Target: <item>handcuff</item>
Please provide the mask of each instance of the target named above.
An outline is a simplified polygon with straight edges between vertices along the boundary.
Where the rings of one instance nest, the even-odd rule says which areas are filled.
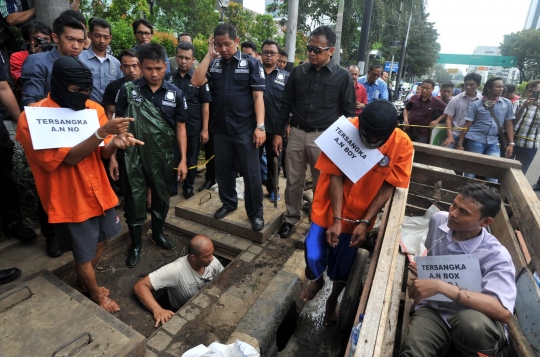
[[[366,223],[369,227],[371,224],[372,223],[368,220],[364,219],[358,220],[354,220],[340,217],[333,215],[333,218],[345,221],[351,223],[359,224],[362,223]]]

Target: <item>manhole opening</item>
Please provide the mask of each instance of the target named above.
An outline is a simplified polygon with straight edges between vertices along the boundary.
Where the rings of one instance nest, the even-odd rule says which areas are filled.
[[[293,303],[282,321],[276,332],[276,343],[278,351],[282,351],[286,346],[289,340],[293,335],[297,327],[299,315],[299,312],[296,303]]]

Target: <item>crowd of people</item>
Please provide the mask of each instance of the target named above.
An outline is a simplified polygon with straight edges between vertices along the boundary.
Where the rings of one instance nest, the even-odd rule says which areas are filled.
[[[205,181],[199,191],[218,185],[222,205],[213,215],[218,220],[238,209],[236,178],[242,176],[245,187],[245,211],[255,232],[264,229],[263,185],[270,201],[280,200],[273,158],[286,177],[284,219],[278,231],[281,238],[288,238],[300,221],[308,164],[312,175],[314,196],[310,214],[310,228],[305,241],[306,276],[312,281],[300,296],[305,302],[314,298],[324,285],[324,271],[334,284],[326,303],[325,326],[336,324],[338,299],[345,285],[358,247],[365,241],[377,215],[397,187],[408,187],[412,169],[413,141],[428,143],[430,128],[445,122],[448,136],[442,146],[496,156],[514,157],[522,162],[525,173],[537,151],[537,119],[539,80],[527,84],[527,100],[516,99],[515,88],[505,87],[501,78],[490,78],[479,93],[480,75],[472,73],[465,76],[464,91],[453,97],[454,87],[450,82],[441,85],[441,100],[432,95],[436,82],[426,78],[404,109],[404,130],[398,129],[398,112],[389,100],[388,75],[379,64],[372,64],[364,77],[356,65],[345,69],[333,60],[336,33],[326,25],[312,30],[306,47],[308,62],[295,67],[277,42],[269,38],[259,46],[250,41],[240,42],[234,27],[226,22],[217,26],[208,40],[208,51],[199,64],[190,34],[180,33],[174,57],[169,57],[164,47],[152,41],[153,25],[143,18],[132,23],[137,45],[113,57],[108,48],[114,37],[110,23],[97,17],[86,21],[82,14],[70,8],[53,22],[53,28],[32,19],[21,26],[25,50],[10,55],[10,70],[13,83],[20,88],[22,105],[45,108],[95,109],[100,127],[89,137],[72,147],[35,150],[26,112],[22,112],[8,83],[8,73],[0,66],[0,100],[17,124],[16,140],[22,145],[36,182],[41,230],[47,241],[47,253],[53,258],[72,250],[80,290],[111,314],[120,309],[105,287],[97,285],[94,270],[109,239],[120,233],[120,221],[116,211],[119,193],[123,196],[125,217],[131,242],[125,265],[135,267],[142,255],[142,226],[151,212],[152,241],[164,250],[174,249],[176,244],[163,233],[171,195],[178,194],[179,181],[186,200],[195,195],[194,184],[199,151],[203,148],[207,159]],[[508,323],[515,299],[514,269],[508,252],[485,230],[500,208],[500,196],[483,184],[463,187],[448,213],[433,216],[426,244],[432,255],[475,254],[492,263],[483,273],[483,292],[473,293],[419,279],[410,290],[417,306],[402,355],[417,355],[415,351],[427,350],[424,331],[439,341],[432,355],[447,348],[452,340],[460,352],[500,350],[506,341],[502,325]],[[189,242],[189,254],[147,276],[134,285],[135,294],[154,316],[157,326],[169,320],[175,313],[160,307],[150,291],[167,287],[173,307],[179,308],[224,268],[214,257],[211,239],[199,234]],[[355,183],[314,142],[341,116],[347,117],[358,130],[363,147],[378,150],[384,157]],[[5,234],[29,244],[37,235],[24,225],[12,167],[13,145],[4,126],[0,126],[2,169],[0,187],[3,202],[1,216]],[[461,308],[433,304],[423,300],[440,292]],[[17,268],[0,270],[0,284],[14,280],[21,272]],[[474,327],[489,330],[478,345],[467,336]],[[498,147],[500,132],[507,132],[508,144]],[[263,160],[267,166],[266,180],[260,175]]]

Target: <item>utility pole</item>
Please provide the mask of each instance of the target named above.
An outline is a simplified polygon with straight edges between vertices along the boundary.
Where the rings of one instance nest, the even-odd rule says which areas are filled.
[[[411,11],[409,20],[406,34],[403,42],[402,43],[398,73],[396,80],[395,97],[398,98],[399,94],[399,90],[400,86],[401,78],[403,74],[404,66],[404,62],[409,33],[412,19],[413,7],[411,3]]]
[[[337,17],[336,24],[335,33],[336,31],[336,39],[334,56],[333,56],[335,63],[339,65],[340,64],[341,44],[342,33],[343,23],[344,1],[345,0],[339,0]]]
[[[363,75],[365,71],[366,55],[367,53],[368,39],[370,27],[370,23],[373,5],[374,0],[364,0],[363,17],[362,21],[360,39],[358,51],[358,67],[361,75]]]
[[[298,12],[299,0],[288,0],[288,16],[286,34],[286,50],[288,53],[288,63],[292,63],[294,65],[295,60],[296,46],[297,23],[298,21]]]

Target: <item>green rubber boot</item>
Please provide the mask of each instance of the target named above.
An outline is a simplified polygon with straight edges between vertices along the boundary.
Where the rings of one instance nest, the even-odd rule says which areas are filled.
[[[159,219],[152,215],[151,223],[152,231],[152,236],[151,240],[157,245],[162,248],[166,250],[170,250],[175,248],[176,244],[172,241],[164,236],[163,232],[164,230],[164,224],[163,220]]]
[[[128,255],[126,261],[126,265],[131,268],[137,265],[139,261],[142,250],[142,226],[140,225],[134,226],[128,225],[129,233],[131,240],[131,247],[129,250]]]

